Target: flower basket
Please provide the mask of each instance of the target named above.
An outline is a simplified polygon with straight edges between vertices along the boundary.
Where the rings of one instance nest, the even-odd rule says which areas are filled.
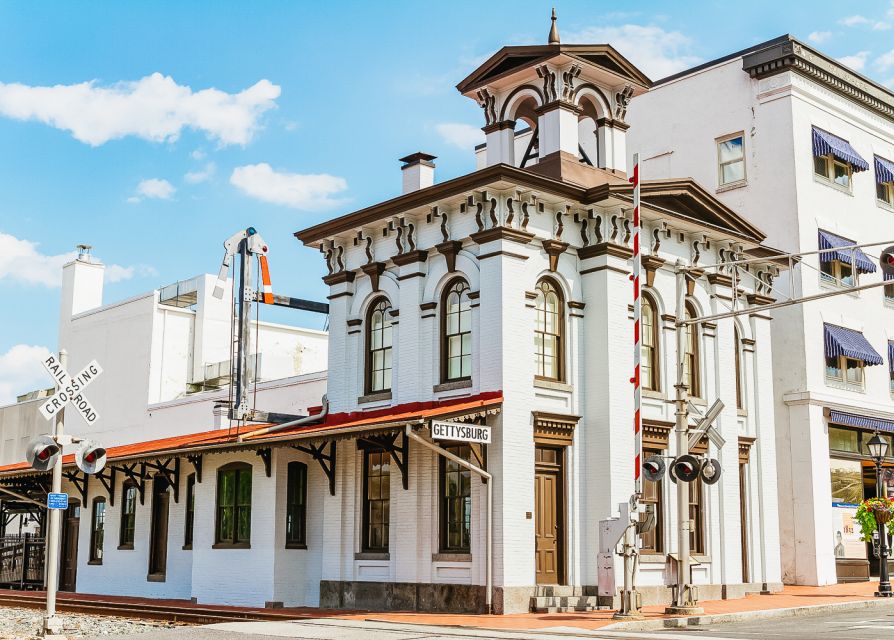
[[[870,541],[875,531],[877,531],[879,525],[885,525],[889,532],[894,536],[894,498],[871,498],[864,501],[859,505],[856,515],[856,520],[860,523],[862,534],[863,541]]]

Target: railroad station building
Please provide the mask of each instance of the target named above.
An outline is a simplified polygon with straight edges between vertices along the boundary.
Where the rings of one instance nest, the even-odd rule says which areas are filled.
[[[628,179],[628,104],[648,92],[653,82],[609,45],[563,45],[554,31],[547,45],[502,48],[457,85],[459,92],[480,104],[487,141],[476,172],[437,183],[433,155],[417,153],[401,158],[401,195],[297,232],[297,241],[321,253],[321,276],[329,287],[328,400],[307,408],[308,422],[281,430],[246,424],[208,430],[194,421],[168,438],[110,446],[107,470],[99,477],[72,476],[66,487],[82,504],[67,517],[78,592],[141,595],[233,604],[483,612],[491,563],[494,610],[500,613],[613,604],[611,574],[600,584],[597,562],[599,521],[614,516],[634,490],[632,254],[632,187]],[[690,505],[693,578],[703,599],[781,588],[776,458],[770,317],[760,315],[694,326],[686,332],[686,381],[696,408],[720,399],[726,404],[716,425],[726,445],[698,444],[724,468],[720,481],[710,486],[694,483]],[[739,306],[766,302],[780,266],[762,231],[690,177],[644,181],[643,413],[645,453],[673,455],[675,344],[675,263],[714,265],[742,255],[766,260],[751,266],[756,278],[735,283],[721,266],[689,281],[686,316],[722,312],[735,296]],[[644,536],[638,583],[646,602],[668,602],[675,575],[676,510],[673,483],[645,483],[645,499],[656,512],[656,528]],[[432,438],[432,420],[448,420],[490,429],[491,443],[482,445]],[[39,495],[41,478],[22,464],[2,468],[4,483]],[[489,481],[457,464],[444,451],[487,471]],[[488,521],[494,541],[488,558]]]

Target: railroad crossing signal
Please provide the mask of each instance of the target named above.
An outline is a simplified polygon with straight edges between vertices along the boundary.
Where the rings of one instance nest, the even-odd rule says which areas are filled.
[[[75,461],[78,468],[86,474],[92,475],[101,471],[105,467],[106,461],[106,449],[103,447],[89,440],[83,440],[79,445],[75,453]]]
[[[46,420],[52,420],[60,410],[64,408],[66,403],[70,403],[84,419],[87,424],[91,426],[98,420],[99,416],[97,412],[84,394],[84,389],[92,383],[103,371],[96,360],[92,361],[74,377],[70,376],[59,360],[57,356],[50,354],[42,363],[47,372],[54,378],[56,385],[56,393],[50,397],[40,406],[39,410]]]
[[[26,452],[26,459],[33,468],[39,471],[45,471],[53,467],[62,451],[62,447],[49,435],[40,435],[29,443]]]

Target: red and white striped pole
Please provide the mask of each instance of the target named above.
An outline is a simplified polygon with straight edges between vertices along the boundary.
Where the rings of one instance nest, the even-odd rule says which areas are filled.
[[[642,428],[641,405],[641,282],[641,256],[640,237],[641,233],[639,156],[637,152],[633,156],[633,174],[629,181],[633,184],[633,301],[634,331],[634,375],[632,380],[634,387],[634,430],[635,442],[634,446],[635,460],[634,465],[635,495],[642,496]]]
[[[265,255],[260,255],[259,258],[261,270],[263,292],[261,297],[261,301],[266,304],[273,304],[274,301],[268,263]]]

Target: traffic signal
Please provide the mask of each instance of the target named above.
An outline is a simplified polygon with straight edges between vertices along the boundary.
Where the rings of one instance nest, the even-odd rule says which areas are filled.
[[[33,468],[39,471],[46,471],[54,466],[62,450],[52,437],[46,435],[42,435],[29,442],[26,451],[26,459]]]
[[[894,245],[885,249],[880,256],[880,266],[884,275],[889,277],[894,276]]]
[[[86,474],[94,474],[100,472],[105,467],[106,461],[106,449],[99,445],[89,440],[82,440],[75,453],[75,461],[78,468]]]
[[[644,479],[653,482],[660,481],[664,475],[666,466],[662,457],[658,455],[653,455],[644,462],[642,466],[642,472]]]
[[[703,464],[701,460],[692,455],[686,454],[675,459],[671,466],[673,478],[688,482],[692,482],[698,478]]]
[[[708,485],[712,485],[718,482],[722,471],[720,463],[715,459],[708,459],[704,464],[701,471],[701,477],[703,482]]]

